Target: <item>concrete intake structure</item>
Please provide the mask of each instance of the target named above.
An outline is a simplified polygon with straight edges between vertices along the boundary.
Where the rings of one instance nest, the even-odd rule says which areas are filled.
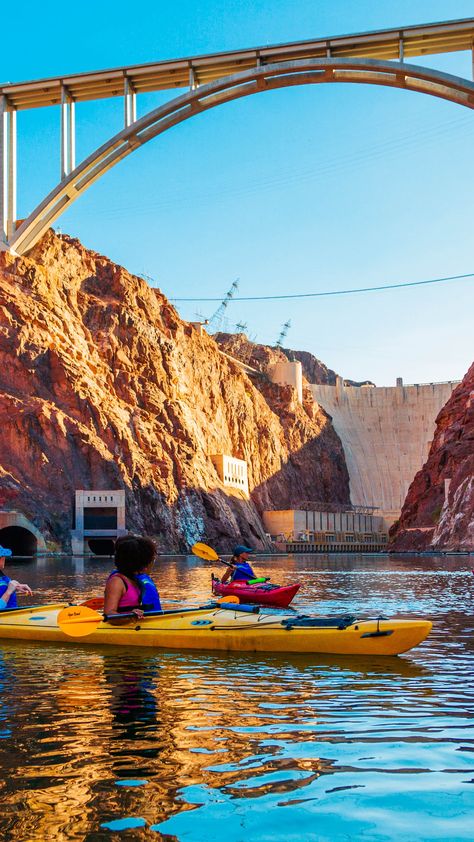
[[[97,490],[76,490],[75,497],[74,528],[71,532],[71,544],[73,554],[81,555],[89,551],[99,555],[111,555],[117,538],[127,533],[125,522],[125,491],[114,489]]]
[[[283,385],[292,385],[296,390],[298,402],[301,404],[303,399],[303,386],[302,365],[300,361],[280,361],[268,367],[267,372],[272,382]]]
[[[314,398],[332,418],[333,425],[342,442],[349,474],[352,505],[376,507],[389,526],[398,518],[410,484],[426,460],[435,428],[435,419],[459,381],[403,386],[402,378],[397,378],[397,387],[346,387],[342,378],[338,377],[335,386],[310,384]]]
[[[220,479],[225,487],[239,490],[246,499],[249,495],[247,462],[223,453],[210,455],[210,458],[215,468]]]

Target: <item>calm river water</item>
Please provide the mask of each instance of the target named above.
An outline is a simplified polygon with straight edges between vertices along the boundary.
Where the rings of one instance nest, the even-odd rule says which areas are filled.
[[[423,645],[402,657],[372,659],[312,656],[232,655],[35,644],[0,641],[0,728],[1,778],[0,839],[27,842],[47,840],[161,840],[185,842],[338,842],[343,840],[427,842],[474,839],[474,730],[473,557],[357,556],[303,556],[257,559],[256,568],[281,583],[298,580],[303,584],[295,608],[316,613],[410,614],[434,620],[434,632]],[[111,560],[44,559],[10,565],[6,571],[35,588],[34,603],[99,595]],[[203,603],[208,599],[211,566],[196,559],[162,559],[154,574],[165,602]]]

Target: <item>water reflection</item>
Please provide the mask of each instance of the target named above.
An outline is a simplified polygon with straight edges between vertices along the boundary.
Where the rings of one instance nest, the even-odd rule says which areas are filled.
[[[111,657],[106,655],[103,659],[103,668],[112,719],[111,741],[117,744],[111,746],[111,759],[127,757],[131,740],[137,756],[154,758],[158,757],[162,747],[157,741],[157,730],[161,725],[159,708],[156,694],[160,692],[157,683],[159,668],[154,658],[143,659],[127,657],[124,659],[117,655]],[[115,775],[120,776],[135,775],[140,774],[145,776],[149,773],[145,764],[139,769],[128,770],[122,766],[122,761],[114,762]]]
[[[147,825],[125,838],[178,840],[185,842],[217,841],[240,842],[249,838],[280,840],[398,839],[469,839],[469,810],[474,806],[472,721],[472,616],[466,616],[472,574],[467,560],[422,560],[411,572],[404,561],[366,558],[331,561],[307,557],[290,572],[277,568],[278,580],[298,576],[305,583],[300,606],[313,611],[324,592],[326,611],[360,608],[368,614],[372,605],[387,614],[393,605],[399,612],[425,614],[432,606],[436,632],[409,656],[398,658],[365,658],[128,651],[124,649],[3,642],[0,663],[0,753],[3,765],[0,838],[20,840],[95,840],[121,838],[100,825],[120,818],[142,817]],[[61,567],[54,561],[28,566],[28,582],[35,578],[55,600],[66,590],[77,598],[99,593],[109,563],[85,561],[83,573],[72,560]],[[169,562],[164,598],[207,599],[209,570],[196,563]],[[138,787],[116,785],[131,779],[148,782]],[[258,566],[279,567],[276,558]]]

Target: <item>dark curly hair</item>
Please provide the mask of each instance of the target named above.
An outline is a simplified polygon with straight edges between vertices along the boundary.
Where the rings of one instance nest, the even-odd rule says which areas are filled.
[[[115,544],[115,564],[118,571],[124,575],[129,577],[139,573],[154,562],[156,554],[156,546],[154,542],[151,538],[134,535],[127,535],[118,538]]]

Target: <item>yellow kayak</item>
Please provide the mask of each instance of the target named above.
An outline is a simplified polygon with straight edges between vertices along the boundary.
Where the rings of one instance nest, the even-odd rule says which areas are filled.
[[[420,644],[428,636],[433,624],[428,620],[399,619],[359,619],[353,616],[315,617],[299,616],[293,613],[261,613],[257,606],[212,605],[193,609],[188,608],[149,614],[142,619],[127,615],[107,619],[88,608],[56,604],[8,610],[0,612],[0,638],[100,645],[116,645],[174,649],[215,650],[245,652],[319,653],[343,655],[398,655]],[[60,613],[61,628],[57,624]]]

